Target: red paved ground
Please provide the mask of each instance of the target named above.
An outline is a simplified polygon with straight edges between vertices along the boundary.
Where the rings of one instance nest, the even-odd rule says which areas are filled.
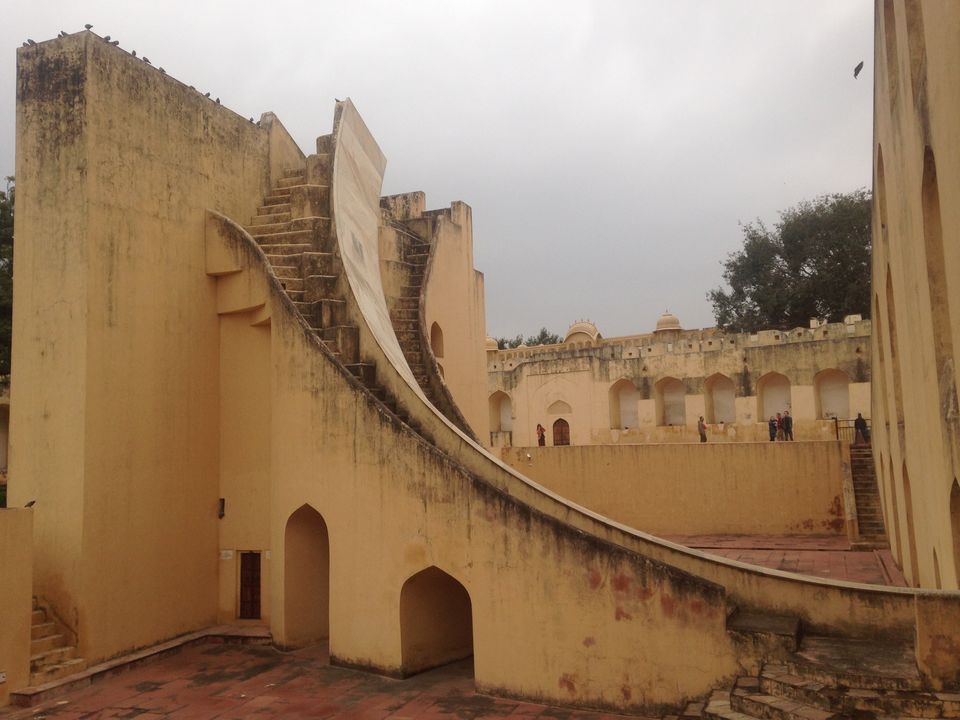
[[[769,568],[845,581],[906,587],[905,579],[887,549],[879,550],[854,551],[845,536],[755,536],[713,535],[709,536],[669,536],[669,540],[716,555]]]
[[[422,674],[407,680],[399,681],[329,666],[325,647],[283,654],[269,646],[225,644],[203,644],[185,648],[179,653],[99,681],[89,687],[57,698],[37,708],[0,710],[1,720],[19,720],[49,718],[60,720],[99,720],[109,718],[208,720],[295,718],[418,719],[540,718],[544,720],[599,720],[624,716],[556,708],[488,697],[474,693],[469,661]]]

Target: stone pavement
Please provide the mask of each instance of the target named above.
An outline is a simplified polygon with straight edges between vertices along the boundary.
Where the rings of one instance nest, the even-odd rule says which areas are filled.
[[[876,550],[852,550],[846,536],[820,536],[700,535],[696,536],[667,536],[668,540],[712,554],[747,563],[774,569],[845,581],[906,587],[907,583],[888,549]]]
[[[32,708],[0,708],[0,720],[104,720],[108,718],[191,720],[256,718],[260,720],[310,718],[421,720],[448,718],[475,720],[490,718],[540,718],[544,720],[599,720],[625,716],[570,710],[479,695],[474,692],[471,661],[464,661],[401,681],[329,666],[325,646],[285,653],[268,646],[206,643],[187,647],[178,653],[112,676]]]

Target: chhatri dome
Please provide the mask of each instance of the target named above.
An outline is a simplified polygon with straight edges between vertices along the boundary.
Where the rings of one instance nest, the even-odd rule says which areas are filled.
[[[682,330],[681,325],[678,317],[666,310],[657,320],[655,332],[659,332],[673,330]]]
[[[588,320],[578,320],[570,326],[565,336],[564,343],[589,341],[589,343],[602,338],[598,329],[593,323]]]
[[[496,339],[487,335],[485,342],[485,349],[489,351],[498,349],[498,344]]]

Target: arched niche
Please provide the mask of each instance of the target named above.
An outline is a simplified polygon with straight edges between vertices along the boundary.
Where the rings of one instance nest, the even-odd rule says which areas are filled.
[[[672,377],[666,377],[658,381],[655,386],[655,400],[657,419],[657,424],[661,426],[684,426],[686,422],[686,410],[685,406],[686,388],[682,381]]]
[[[732,423],[736,421],[735,402],[735,386],[733,381],[725,375],[717,373],[707,378],[704,384],[705,416],[705,421],[712,424],[725,423]]]
[[[570,431],[569,424],[565,419],[561,418],[555,421],[552,426],[553,434],[553,446],[566,446],[570,444]]]
[[[563,400],[556,400],[548,406],[547,410],[548,414],[554,415],[567,414],[571,414],[572,410],[571,406]]]
[[[949,506],[950,514],[950,525],[951,529],[953,557],[957,585],[960,586],[960,484],[955,477],[951,487]]]
[[[473,656],[472,604],[466,588],[452,576],[432,565],[410,577],[401,587],[400,602],[401,672],[404,677]]]
[[[288,518],[284,534],[284,627],[285,645],[292,647],[300,647],[316,643],[329,637],[329,538],[326,524],[320,513],[305,503]]]
[[[827,369],[817,373],[814,379],[815,410],[818,419],[831,419],[835,418],[846,419],[850,417],[849,402],[849,377],[845,372],[835,369]]]
[[[438,360],[444,358],[444,342],[443,331],[437,322],[433,322],[431,326],[430,335],[430,341],[431,349],[434,355]]]
[[[512,431],[512,404],[509,395],[502,391],[496,391],[489,398],[489,416],[491,432],[508,432]]]
[[[637,428],[639,424],[638,403],[641,396],[633,382],[625,378],[619,380],[611,386],[608,394],[610,417],[610,428],[615,429]]]
[[[761,377],[757,383],[758,418],[761,422],[765,422],[772,416],[790,409],[791,405],[791,388],[789,380],[783,375],[772,371]]]

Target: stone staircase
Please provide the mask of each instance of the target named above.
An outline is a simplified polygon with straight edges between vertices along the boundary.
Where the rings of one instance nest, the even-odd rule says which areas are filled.
[[[439,403],[431,395],[427,364],[420,331],[420,313],[419,306],[431,243],[401,227],[396,228],[401,242],[400,249],[402,261],[408,266],[407,277],[408,284],[401,287],[401,297],[396,299],[390,309],[391,320],[405,358],[417,382],[434,405],[440,407]]]
[[[800,649],[788,655],[785,661],[765,662],[758,675],[743,675],[737,679],[732,689],[713,692],[707,703],[690,703],[682,717],[703,717],[712,720],[742,720],[746,717],[768,720],[831,720],[845,718],[868,720],[879,718],[960,718],[960,694],[952,692],[933,692],[925,688],[916,669],[912,645],[908,642],[811,637],[805,637]]]
[[[317,140],[318,153],[307,158],[307,167],[286,171],[263,201],[246,230],[260,246],[285,291],[311,328],[337,360],[378,399],[389,412],[421,434],[422,430],[377,379],[376,364],[361,360],[359,328],[348,319],[346,298],[349,290],[339,254],[330,216],[330,190],[332,169],[331,136],[324,136]],[[419,284],[405,291],[410,307],[418,308]]]
[[[851,446],[851,467],[855,498],[860,541],[876,546],[886,547],[888,542],[884,526],[872,452],[870,446]]]
[[[84,660],[77,657],[77,649],[75,645],[70,644],[72,634],[63,627],[55,618],[49,607],[35,596],[32,604],[31,631],[30,686],[39,686],[80,671],[86,666]]]

